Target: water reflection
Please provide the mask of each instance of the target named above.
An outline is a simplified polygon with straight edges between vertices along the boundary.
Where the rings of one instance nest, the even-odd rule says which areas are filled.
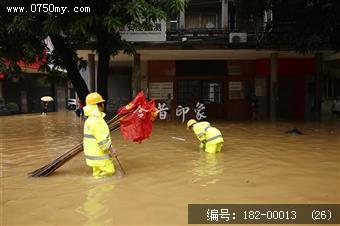
[[[102,178],[99,185],[93,187],[89,189],[86,193],[84,204],[76,209],[77,212],[81,214],[86,217],[86,222],[84,222],[84,225],[111,225],[114,223],[113,214],[109,213],[108,205],[113,205],[115,200],[108,200],[108,195],[113,191],[115,186],[112,182],[112,179],[108,178]]]
[[[198,159],[192,160],[192,173],[194,176],[194,180],[193,178],[192,183],[195,183],[199,181],[201,182],[201,186],[206,186],[209,184],[213,184],[219,181],[220,180],[217,176],[223,173],[224,169],[224,167],[221,161],[222,158],[225,153],[209,154],[211,153],[201,152]],[[202,179],[206,179],[203,181],[202,183]]]

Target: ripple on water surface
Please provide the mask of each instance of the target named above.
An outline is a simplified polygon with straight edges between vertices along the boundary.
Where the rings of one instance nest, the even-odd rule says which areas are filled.
[[[128,175],[96,180],[91,177],[91,169],[85,165],[83,154],[77,156],[49,177],[43,178],[28,178],[27,173],[49,162],[78,143],[82,138],[82,128],[78,119],[71,112],[49,113],[45,118],[37,114],[4,117],[0,117],[1,157],[1,177],[3,214],[2,219],[4,225],[21,225],[58,224],[62,225],[162,224],[187,224],[187,203],[340,203],[339,189],[340,179],[340,153],[339,123],[295,123],[283,122],[277,123],[259,122],[255,123],[235,122],[225,122],[211,123],[222,131],[225,142],[222,153],[212,155],[199,152],[198,143],[194,135],[185,129],[185,125],[173,122],[155,122],[153,134],[149,140],[139,144],[124,141],[118,130],[112,133],[113,144],[119,153],[119,158]],[[305,135],[293,136],[283,132],[297,126]]]

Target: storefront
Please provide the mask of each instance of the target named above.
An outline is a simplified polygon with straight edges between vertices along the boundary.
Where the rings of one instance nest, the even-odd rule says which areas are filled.
[[[205,107],[204,112],[207,117],[217,119],[240,120],[250,120],[252,116],[251,98],[255,93],[258,103],[258,119],[268,119],[269,112],[270,78],[270,59],[257,59],[255,60],[177,60],[155,61],[148,61],[148,90],[149,98],[153,98],[163,103],[169,93],[173,98],[173,104],[172,108],[175,109],[179,106],[191,108],[186,117],[195,117],[197,107],[202,103]],[[314,90],[310,90],[314,87],[311,77],[315,74],[314,58],[309,58],[305,59],[278,59],[278,85],[277,89],[278,95],[278,118],[287,119],[304,119],[313,109],[313,100]],[[172,111],[174,115],[176,111]]]

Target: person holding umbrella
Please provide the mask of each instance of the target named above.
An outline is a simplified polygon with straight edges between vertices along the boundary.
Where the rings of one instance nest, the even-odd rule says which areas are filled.
[[[41,98],[41,102],[42,100],[41,104],[42,110],[42,114],[43,116],[47,114],[48,107],[48,103],[51,101],[53,101],[53,98],[49,96],[45,96]]]

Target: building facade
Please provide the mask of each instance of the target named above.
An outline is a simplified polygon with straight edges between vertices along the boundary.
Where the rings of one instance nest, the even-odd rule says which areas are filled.
[[[186,117],[195,117],[197,104],[204,104],[205,115],[209,118],[235,120],[250,120],[252,116],[252,96],[256,95],[258,104],[257,119],[320,120],[322,108],[328,107],[324,104],[323,67],[328,52],[307,54],[303,55],[290,51],[274,51],[264,39],[263,31],[272,18],[271,12],[264,12],[263,18],[255,23],[251,16],[248,21],[238,18],[235,2],[225,0],[219,1],[191,0],[185,12],[172,16],[166,25],[166,42],[141,42],[137,44],[137,53],[134,57],[121,54],[111,59],[108,87],[109,91],[108,107],[112,111],[116,111],[118,107],[127,102],[141,89],[149,96],[162,104],[169,93],[173,99],[172,114],[176,113],[175,109],[179,106],[191,108]],[[87,71],[89,81],[96,76],[94,70],[91,74],[91,69],[96,67],[97,57],[91,51],[81,50],[77,52],[81,57],[89,59],[89,67]],[[339,81],[335,78],[333,84]]]

